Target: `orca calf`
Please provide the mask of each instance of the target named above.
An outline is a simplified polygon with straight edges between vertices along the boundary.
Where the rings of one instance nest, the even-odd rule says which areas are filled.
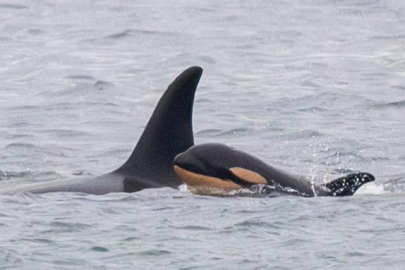
[[[261,193],[260,195],[273,193],[287,195],[295,195],[307,197],[322,196],[349,196],[354,194],[361,185],[375,180],[374,176],[368,173],[353,173],[337,179],[325,184],[314,184],[302,178],[298,178],[273,167],[253,156],[222,144],[211,143],[193,146],[185,152],[178,155],[174,161],[174,169],[177,174],[188,186],[193,193],[204,195],[228,195],[235,191],[245,188],[250,188],[262,185]]]
[[[147,188],[168,187],[177,188],[182,183],[173,170],[173,161],[176,155],[189,149],[194,143],[192,124],[192,115],[195,92],[202,73],[202,67],[190,67],[179,75],[169,86],[158,103],[144,131],[130,157],[121,167],[114,171],[94,178],[87,178],[53,181],[0,190],[0,194],[29,193],[66,192],[80,192],[92,194],[105,194],[113,192],[135,192]]]

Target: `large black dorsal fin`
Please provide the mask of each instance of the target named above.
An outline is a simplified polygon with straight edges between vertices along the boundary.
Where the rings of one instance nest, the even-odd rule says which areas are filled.
[[[170,186],[176,186],[181,180],[172,179],[174,174],[172,167],[175,156],[193,146],[194,142],[192,124],[192,115],[195,92],[203,71],[201,67],[190,67],[184,71],[170,84],[158,103],[146,127],[129,159],[116,171],[121,172],[130,173],[135,171],[139,174],[143,171],[147,171],[162,179],[154,179],[155,181],[159,180],[164,184]]]
[[[324,186],[330,190],[330,194],[327,195],[331,196],[350,196],[354,194],[363,184],[374,181],[375,177],[372,175],[368,173],[353,173],[340,178],[334,180],[328,183],[324,184]]]

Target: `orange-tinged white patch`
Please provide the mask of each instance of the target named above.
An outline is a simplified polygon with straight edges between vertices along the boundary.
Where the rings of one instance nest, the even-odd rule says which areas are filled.
[[[260,174],[250,170],[238,167],[235,167],[230,169],[231,172],[241,179],[247,182],[247,183],[255,185],[256,184],[267,184],[267,182],[265,178],[261,175]]]
[[[231,191],[241,189],[241,186],[227,179],[222,179],[214,177],[207,176],[189,171],[178,166],[174,164],[174,169],[176,173],[182,180],[186,184],[187,184],[190,189],[193,193],[205,195],[225,195]]]

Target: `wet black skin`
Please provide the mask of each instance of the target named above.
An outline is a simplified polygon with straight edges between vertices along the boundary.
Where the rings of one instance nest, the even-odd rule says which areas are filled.
[[[328,183],[319,185],[313,184],[305,179],[294,176],[274,167],[251,155],[222,144],[214,143],[195,145],[185,152],[180,154],[175,158],[174,165],[195,173],[222,179],[229,179],[237,183],[232,177],[235,178],[229,169],[237,167],[246,169],[257,173],[264,177],[269,185],[275,187],[277,191],[308,197],[319,196],[349,196],[354,194],[361,185],[375,180],[374,176],[368,173],[355,173],[339,178]]]

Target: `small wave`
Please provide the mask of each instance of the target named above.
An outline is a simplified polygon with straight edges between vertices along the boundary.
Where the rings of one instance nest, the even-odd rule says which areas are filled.
[[[99,246],[95,246],[90,249],[91,251],[100,252],[109,252],[109,249],[108,249],[104,247]]]
[[[40,179],[42,181],[54,180],[62,178],[61,174],[55,171],[33,171],[29,170],[21,171],[13,171],[1,170],[0,168],[0,181],[3,180],[10,180],[17,179],[23,181],[23,180],[32,181],[36,179]]]
[[[8,132],[4,131],[0,131],[0,136],[7,139],[14,140],[20,139],[23,138],[34,138],[34,136],[33,135],[25,134],[12,134]]]
[[[32,174],[30,171],[15,172],[11,171],[0,170],[0,181],[3,180],[8,180],[14,178],[31,178]]]
[[[24,149],[22,150],[27,149],[32,149],[39,148],[36,145],[28,143],[12,143],[8,145],[4,148],[7,149],[14,149],[12,150],[17,149],[17,150]]]
[[[223,136],[236,135],[247,131],[249,129],[245,128],[234,128],[236,129],[232,129],[225,131],[223,131],[219,129],[206,129],[196,132],[195,134],[199,136],[206,136],[219,137]]]
[[[249,129],[245,128],[236,128],[234,129],[233,129],[217,134],[217,136],[221,136],[236,135],[247,131]]]
[[[320,132],[315,130],[303,129],[304,130],[297,131],[282,135],[283,136],[283,140],[295,140],[305,138],[317,138],[325,136],[324,134]]]
[[[91,227],[92,226],[84,223],[76,222],[55,221],[54,221],[49,224],[52,226],[52,231],[61,233],[64,232],[76,232],[80,231],[85,230]]]
[[[139,252],[138,254],[141,256],[149,256],[153,257],[158,256],[171,254],[171,252],[166,250],[162,250],[152,249],[151,250],[147,250]]]
[[[199,131],[194,134],[200,136],[207,135],[217,135],[222,131],[218,129],[205,129],[200,131]]]
[[[112,39],[114,40],[126,38],[131,36],[139,34],[144,35],[173,35],[173,33],[165,32],[153,31],[149,30],[133,29],[127,29],[123,31],[115,34],[110,35],[103,37],[106,39]]]
[[[304,87],[311,88],[319,88],[320,86],[319,84],[310,79],[303,81],[300,85]]]
[[[72,175],[77,176],[93,176],[91,172],[84,170],[78,170],[73,172],[72,171]]]
[[[201,60],[206,63],[212,64],[216,63],[214,58],[213,58],[209,56],[198,56],[197,59]]]
[[[196,98],[195,103],[205,103],[212,104],[212,100],[208,98]]]
[[[18,105],[16,106],[15,106],[8,108],[8,110],[13,111],[30,111],[37,110],[41,108],[38,104],[38,106],[30,105]]]
[[[75,80],[82,80],[95,81],[97,80],[93,77],[89,75],[69,75],[64,78]]]
[[[131,30],[125,30],[125,31],[118,33],[106,36],[105,38],[108,39],[119,39],[127,37],[131,35]]]
[[[253,227],[257,227],[264,228],[262,227],[277,229],[281,228],[276,224],[272,223],[258,219],[250,219],[252,220],[247,220],[234,224],[233,228],[234,227],[236,227],[250,229]],[[228,227],[229,230],[232,227]]]
[[[78,130],[64,129],[50,129],[43,132],[46,134],[50,134],[54,135],[58,137],[71,138],[75,138],[80,137],[87,136],[91,135],[87,132],[79,131]]]
[[[388,192],[395,193],[404,193],[405,191],[405,177],[402,176],[397,178],[391,179],[387,181],[382,185],[384,190]]]
[[[374,107],[377,108],[400,108],[405,107],[405,100],[401,100],[399,101],[384,103],[382,103],[374,104]]]
[[[0,8],[5,9],[14,9],[16,10],[25,9],[29,8],[26,6],[17,4],[1,3],[0,6]]]
[[[304,112],[324,112],[329,111],[329,109],[319,106],[312,106],[310,107],[299,109],[299,111]]]
[[[102,90],[104,90],[112,88],[114,85],[115,84],[106,81],[100,80],[98,80],[94,82],[92,86],[93,89]]]
[[[392,40],[405,39],[405,35],[379,35],[371,37],[371,39],[382,40]]]
[[[334,149],[331,148],[327,150],[329,151],[327,152],[331,153],[323,157],[327,161],[320,164],[324,164],[329,165],[333,163],[330,163],[330,162],[337,158],[348,157],[361,161],[363,161],[367,162],[368,160],[364,157],[360,155],[354,151],[351,151],[342,149],[338,149],[334,148]]]
[[[90,89],[96,90],[104,90],[109,89],[114,87],[114,84],[110,82],[102,80],[98,80],[95,78],[89,75],[79,75],[75,74],[77,75],[70,75],[66,77],[64,77],[72,81],[73,87],[71,87],[65,90],[63,94],[70,94],[73,92],[78,92],[76,91],[84,92],[82,91],[89,92]],[[58,92],[59,96],[60,92]]]
[[[63,152],[58,149],[56,149],[48,147],[44,147],[37,145],[29,143],[12,143],[3,148],[5,149],[12,152],[21,153],[25,155],[25,154],[30,153],[36,153],[39,155],[49,155],[53,156],[64,157],[65,156]]]
[[[357,172],[357,171],[345,168],[335,168],[330,171],[331,175],[335,175],[336,174],[336,178],[340,177],[338,176],[337,175],[344,175],[353,173]],[[325,165],[335,164],[334,165],[340,164],[340,162],[334,162],[336,163],[331,163]]]
[[[212,228],[203,226],[193,225],[189,225],[187,226],[175,227],[176,229],[180,229],[194,231],[208,231],[212,230]]]
[[[28,33],[32,35],[39,35],[45,33],[45,31],[41,29],[37,28],[33,28],[35,29],[31,29],[27,30]]]

